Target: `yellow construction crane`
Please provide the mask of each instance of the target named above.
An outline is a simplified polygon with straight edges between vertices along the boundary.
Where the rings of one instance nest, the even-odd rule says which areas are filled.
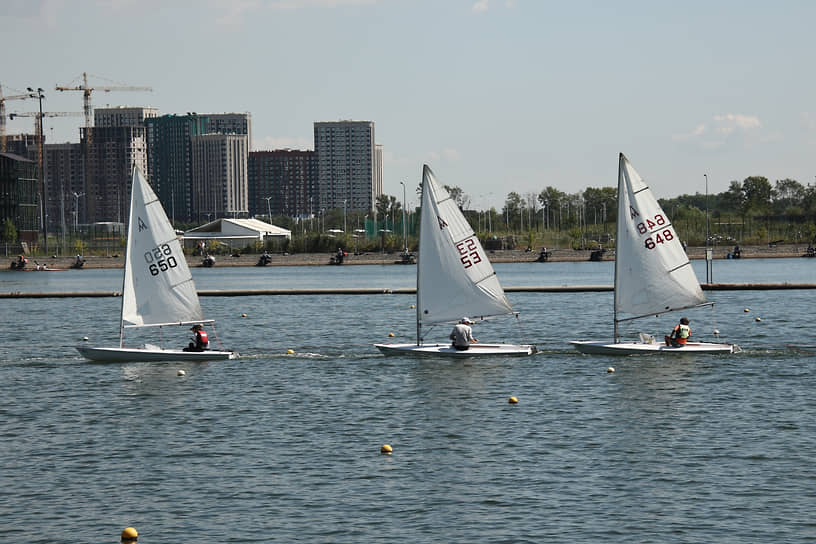
[[[83,72],[82,76],[83,84],[74,86],[56,86],[56,90],[61,91],[83,91],[83,103],[85,119],[85,125],[86,129],[90,129],[92,124],[92,118],[91,95],[92,91],[102,91],[106,92],[117,91],[152,91],[152,87],[142,86],[89,86],[87,78],[88,74]]]
[[[32,98],[36,98],[38,95],[31,93],[21,94],[9,96],[3,96],[2,89],[2,85],[0,85],[0,152],[6,152],[7,148],[6,135],[6,114],[5,101],[12,100]]]

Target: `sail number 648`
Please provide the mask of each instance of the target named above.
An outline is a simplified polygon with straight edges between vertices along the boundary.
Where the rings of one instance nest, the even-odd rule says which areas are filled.
[[[149,266],[149,270],[152,276],[156,276],[161,272],[167,271],[171,268],[175,268],[178,264],[175,258],[172,254],[172,251],[168,244],[163,244],[144,253],[144,257]]]
[[[461,256],[460,259],[466,269],[482,261],[473,238],[469,238],[455,245]]]
[[[646,234],[656,227],[666,225],[666,218],[661,214],[656,214],[653,220],[648,218],[643,222],[638,223],[637,226],[638,233],[642,234]],[[670,229],[665,229],[661,232],[657,232],[652,236],[647,237],[644,242],[647,249],[654,249],[657,245],[673,239],[673,235]]]

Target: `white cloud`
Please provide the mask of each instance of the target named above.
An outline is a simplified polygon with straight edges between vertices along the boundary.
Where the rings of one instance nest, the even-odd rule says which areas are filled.
[[[672,140],[679,142],[687,142],[696,144],[705,149],[716,149],[724,146],[730,140],[737,137],[742,138],[754,133],[762,128],[762,123],[757,117],[747,115],[730,113],[721,115],[715,115],[709,123],[700,123],[688,132],[673,135]]]
[[[489,0],[478,0],[472,7],[472,11],[476,13],[483,13],[488,11],[489,7]]]
[[[722,134],[730,134],[737,130],[748,131],[762,126],[758,118],[739,114],[727,114],[714,117],[716,131]]]
[[[460,153],[455,149],[449,148],[445,148],[438,151],[433,151],[428,153],[428,160],[433,163],[434,162],[456,162],[460,160]]]
[[[313,142],[307,138],[299,137],[277,137],[267,136],[259,140],[255,139],[253,142],[253,150],[263,151],[288,149],[297,150],[311,150],[313,146]]]

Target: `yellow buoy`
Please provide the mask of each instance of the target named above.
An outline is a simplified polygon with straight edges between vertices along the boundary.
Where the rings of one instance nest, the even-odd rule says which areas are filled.
[[[293,349],[289,349],[285,352],[288,354],[290,354],[290,355],[295,353]]]
[[[391,445],[387,444],[383,444],[380,451],[383,454],[391,454],[393,450]]]
[[[389,337],[393,337],[395,336],[393,332],[391,332],[390,334],[389,332]]]
[[[411,310],[412,309],[415,309],[415,305],[411,304],[413,305],[410,305]]]
[[[761,320],[761,318],[760,317],[756,317],[755,320],[756,322],[760,322]]]
[[[182,369],[180,370],[178,370],[177,375],[180,376],[185,376],[186,374],[186,372]]]
[[[518,403],[518,401],[517,397],[513,396],[511,396],[508,400],[508,401],[510,404],[514,404]]]
[[[607,373],[614,373],[615,371],[614,367],[608,367],[607,369]]]
[[[121,538],[122,542],[135,542],[138,538],[138,533],[136,529],[132,527],[128,527],[123,530],[121,534]]]
[[[247,317],[247,314],[246,313],[242,313],[241,316],[243,318]]]
[[[750,311],[749,308],[745,308],[744,311],[745,313],[746,311],[746,313]]]

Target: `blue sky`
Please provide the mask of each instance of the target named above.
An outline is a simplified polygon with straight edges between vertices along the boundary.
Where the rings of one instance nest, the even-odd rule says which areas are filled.
[[[254,149],[312,149],[313,122],[346,119],[375,121],[376,141],[384,145],[384,191],[401,199],[403,179],[411,188],[419,183],[423,162],[431,165],[441,182],[463,188],[476,207],[501,206],[509,190],[525,195],[551,185],[569,193],[616,184],[618,152],[624,152],[660,198],[705,191],[705,173],[711,194],[725,190],[731,181],[761,174],[772,182],[790,177],[804,184],[816,182],[816,74],[814,70],[816,1],[710,1],[381,0],[103,0],[3,0],[0,31],[6,48],[0,78],[5,96],[30,86],[46,89],[45,111],[82,111],[82,92],[55,92],[55,85],[80,84],[80,74],[88,72],[90,85],[151,85],[153,92],[93,92],[92,105],[155,106],[163,113],[251,112]],[[49,142],[77,141],[82,117],[46,118],[44,131]],[[8,121],[8,132],[32,131],[33,118]],[[36,101],[7,101],[7,111],[36,111]]]

